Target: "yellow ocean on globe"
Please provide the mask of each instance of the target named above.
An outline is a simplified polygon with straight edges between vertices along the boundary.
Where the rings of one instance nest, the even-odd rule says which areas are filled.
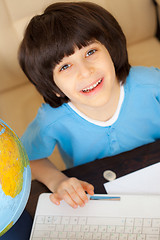
[[[13,226],[20,216],[24,209],[27,202],[30,191],[31,179],[31,174],[28,157],[22,144],[19,138],[14,132],[4,121],[0,119],[0,237]]]

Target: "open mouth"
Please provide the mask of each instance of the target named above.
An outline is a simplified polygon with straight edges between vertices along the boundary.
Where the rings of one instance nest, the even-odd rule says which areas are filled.
[[[84,93],[88,93],[92,91],[100,84],[101,84],[102,80],[103,79],[98,80],[97,82],[90,86],[86,88],[82,89],[83,94]]]

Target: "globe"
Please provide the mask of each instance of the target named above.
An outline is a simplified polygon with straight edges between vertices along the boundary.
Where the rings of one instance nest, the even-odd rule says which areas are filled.
[[[19,138],[13,131],[4,121],[0,119],[0,237],[11,228],[16,222],[22,213],[26,205],[29,196],[31,183],[31,173],[28,158],[24,148]]]

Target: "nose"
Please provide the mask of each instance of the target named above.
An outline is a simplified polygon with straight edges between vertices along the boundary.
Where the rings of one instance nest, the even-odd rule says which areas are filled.
[[[90,77],[90,76],[93,72],[93,66],[89,63],[84,61],[80,63],[79,62],[78,69],[78,70],[80,78],[86,78]]]

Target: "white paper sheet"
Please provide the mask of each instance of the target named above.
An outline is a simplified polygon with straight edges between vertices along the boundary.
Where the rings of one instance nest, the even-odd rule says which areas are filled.
[[[134,172],[126,175],[122,177],[116,179],[110,182],[105,183],[104,186],[108,194],[160,194],[160,162],[157,163],[150,166]]]

